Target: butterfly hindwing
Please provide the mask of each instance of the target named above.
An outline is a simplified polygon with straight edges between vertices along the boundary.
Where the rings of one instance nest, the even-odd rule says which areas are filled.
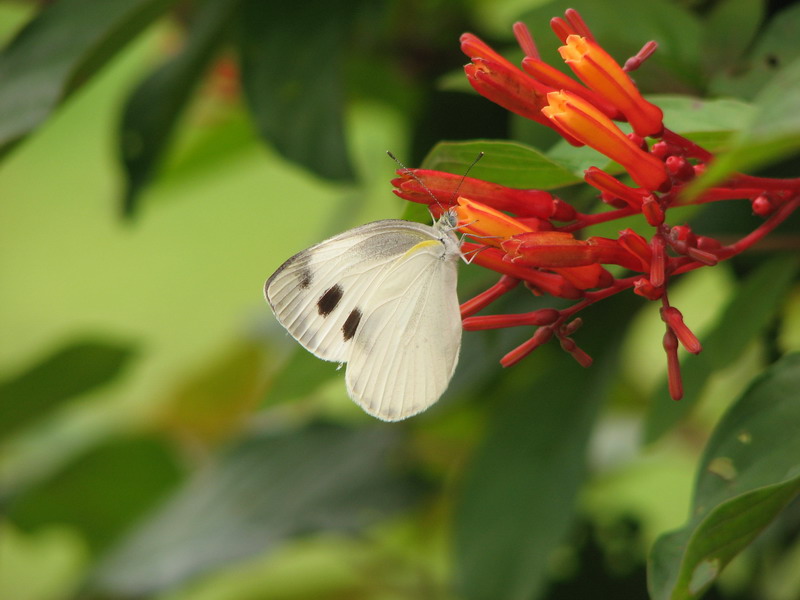
[[[441,243],[430,245],[423,244],[407,253],[386,270],[376,290],[370,299],[371,310],[363,316],[355,337],[347,368],[346,381],[349,394],[366,412],[384,420],[395,421],[417,414],[438,400],[447,387],[457,364],[461,340],[461,321],[456,290],[458,252],[444,256]]]

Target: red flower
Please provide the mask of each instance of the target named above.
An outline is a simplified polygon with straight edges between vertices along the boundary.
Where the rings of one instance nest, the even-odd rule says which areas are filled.
[[[401,169],[396,173],[400,176],[390,182],[395,186],[394,193],[402,198],[415,202],[447,208],[455,203],[454,191],[458,189],[458,194],[496,209],[511,211],[522,217],[532,217],[562,221],[572,221],[577,213],[573,207],[545,191],[529,189],[512,188],[460,175],[424,169]]]
[[[528,76],[510,63],[473,34],[466,33],[461,36],[461,50],[471,58],[472,63],[464,67],[467,78],[472,87],[482,95],[503,107],[522,116],[536,121],[545,126],[552,126],[541,114],[540,109],[547,104],[546,95],[554,89]]]
[[[502,274],[497,284],[461,305],[465,330],[526,326],[536,328],[529,340],[503,357],[501,364],[510,366],[553,337],[584,367],[592,362],[572,338],[582,322],[576,315],[587,306],[625,290],[661,303],[661,316],[667,329],[662,343],[667,355],[670,393],[676,400],[683,394],[677,350],[680,344],[691,353],[701,352],[701,344],[684,322],[681,313],[668,302],[667,288],[672,278],[684,272],[718,263],[751,247],[784,220],[800,205],[800,180],[782,181],[739,175],[695,198],[683,198],[682,191],[714,157],[709,151],[665,128],[661,110],[643,97],[627,73],[643,64],[658,46],[653,42],[646,43],[638,54],[621,66],[600,46],[577,12],[571,9],[550,24],[564,45],[558,51],[580,81],[574,80],[541,60],[533,39],[524,24],[516,23],[513,30],[526,56],[520,70],[477,37],[466,32],[461,38],[461,48],[472,60],[465,68],[468,81],[480,94],[514,112],[556,130],[572,145],[588,145],[621,165],[635,185],[630,185],[594,166],[586,170],[585,179],[612,209],[585,215],[547,191],[517,189],[460,175],[420,169],[402,169],[393,181],[396,194],[411,201],[428,204],[436,216],[445,208],[454,208],[458,216],[458,229],[472,239],[463,243],[462,250],[471,262]],[[744,238],[729,245],[695,233],[687,225],[668,223],[672,206],[740,199],[750,202],[754,213],[767,220]],[[547,295],[574,301],[574,305],[557,310],[548,308],[515,315],[474,315],[520,285],[536,295]],[[638,214],[653,229],[650,237],[626,228],[615,238],[579,235],[592,225]],[[603,265],[615,265],[629,271],[627,275],[615,278]],[[627,121],[635,133],[626,135],[613,121]],[[661,138],[649,145],[644,138]]]
[[[541,112],[572,137],[594,148],[622,165],[638,185],[650,190],[657,190],[664,184],[667,178],[666,169],[662,161],[642,149],[632,141],[607,117],[598,109],[578,96],[566,91],[550,92],[547,97],[548,105],[542,108]]]
[[[642,137],[660,135],[663,129],[663,114],[660,108],[644,100],[633,82],[614,59],[593,41],[578,35],[568,35],[565,45],[559,48],[559,52],[567,64],[585,85],[602,97],[610,104],[618,109],[632,126],[636,134]]]

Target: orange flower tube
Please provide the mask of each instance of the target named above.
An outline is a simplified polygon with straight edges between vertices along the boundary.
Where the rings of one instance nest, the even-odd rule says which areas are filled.
[[[583,83],[618,109],[630,123],[636,133],[643,137],[660,135],[663,130],[663,113],[660,108],[644,100],[632,80],[617,62],[603,49],[597,44],[579,35],[568,35],[565,45],[559,48],[561,56]]]
[[[542,109],[542,113],[574,137],[621,164],[637,184],[649,190],[657,190],[668,180],[664,163],[654,156],[642,150],[632,141],[607,117],[600,111],[579,97],[566,91],[548,93],[549,105]]]

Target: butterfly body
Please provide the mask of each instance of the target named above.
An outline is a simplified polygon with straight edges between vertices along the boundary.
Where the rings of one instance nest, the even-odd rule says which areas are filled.
[[[383,220],[356,227],[313,246],[288,259],[265,283],[265,296],[278,320],[299,343],[321,359],[348,364],[345,379],[349,395],[369,414],[388,421],[397,421],[421,412],[437,401],[447,387],[457,364],[461,338],[461,321],[456,290],[458,261],[461,255],[453,215],[446,213],[434,226],[400,220]]]

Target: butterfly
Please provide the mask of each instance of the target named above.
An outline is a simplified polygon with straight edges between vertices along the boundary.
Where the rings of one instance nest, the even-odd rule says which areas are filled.
[[[403,220],[380,220],[351,229],[317,244],[291,257],[270,276],[264,287],[265,297],[280,324],[305,348],[323,360],[346,363],[345,383],[350,397],[369,414],[386,421],[398,421],[419,413],[434,404],[446,390],[456,367],[461,343],[462,327],[456,288],[458,262],[461,257],[456,213],[447,211],[432,226]]]

